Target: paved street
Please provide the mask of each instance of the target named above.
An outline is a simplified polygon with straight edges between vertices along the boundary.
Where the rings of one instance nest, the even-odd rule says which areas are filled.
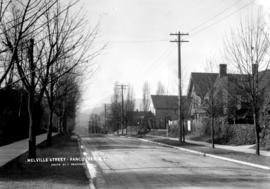
[[[240,165],[211,158],[180,151],[172,148],[160,146],[141,141],[138,139],[110,136],[104,137],[93,137],[89,138],[85,137],[82,140],[88,154],[94,159],[97,164],[97,177],[96,182],[97,188],[270,188],[270,172],[255,168]]]

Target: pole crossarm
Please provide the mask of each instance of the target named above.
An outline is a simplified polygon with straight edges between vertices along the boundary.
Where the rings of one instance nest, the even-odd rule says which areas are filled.
[[[120,85],[115,85],[118,87],[123,87],[127,88],[129,86],[127,85],[122,84]]]
[[[186,35],[186,36],[190,34],[188,33],[182,33],[178,32],[176,33],[170,33],[170,35],[178,36],[180,34],[182,36]]]
[[[190,41],[184,40],[179,41],[177,40],[172,40],[169,42],[174,42],[179,43],[184,42],[188,42]]]

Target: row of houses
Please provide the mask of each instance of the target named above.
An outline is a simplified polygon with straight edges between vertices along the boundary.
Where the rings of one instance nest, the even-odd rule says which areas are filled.
[[[211,103],[214,108],[215,117],[218,117],[216,125],[225,127],[229,127],[233,125],[236,130],[237,125],[245,126],[252,134],[254,128],[252,127],[253,119],[250,102],[250,96],[248,93],[248,88],[250,84],[249,80],[254,74],[258,73],[258,88],[257,92],[261,93],[260,104],[260,120],[262,129],[267,130],[269,124],[270,114],[270,70],[258,72],[258,66],[254,64],[252,67],[252,72],[249,74],[241,74],[227,73],[227,64],[219,64],[219,73],[207,73],[203,72],[199,73],[192,72],[190,78],[187,93],[187,95],[182,97],[183,116],[182,118],[184,119],[189,131],[197,132],[202,130],[202,127],[207,127],[207,120],[209,117],[209,113],[207,109],[207,104],[212,97]],[[163,129],[168,127],[169,123],[175,123],[178,117],[177,113],[178,111],[178,96],[166,95],[151,95],[152,103],[154,110],[154,123],[151,127],[158,129]]]

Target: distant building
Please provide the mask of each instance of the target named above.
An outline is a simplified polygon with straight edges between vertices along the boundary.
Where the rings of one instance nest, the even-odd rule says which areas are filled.
[[[146,120],[153,120],[154,115],[153,114],[153,113],[149,111],[148,112],[142,111],[138,111],[139,110],[135,111],[128,111],[126,116],[127,120],[127,125],[130,126],[137,126],[142,125],[145,121]]]
[[[164,129],[166,128],[169,121],[177,121],[178,119],[178,96],[174,95],[151,95],[152,103],[154,108],[155,120],[155,128],[160,129]],[[188,102],[186,96],[182,96],[183,108],[183,114],[184,118],[187,118]]]

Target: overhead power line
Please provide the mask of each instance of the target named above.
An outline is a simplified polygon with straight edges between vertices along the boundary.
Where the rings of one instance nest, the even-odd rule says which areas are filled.
[[[194,32],[194,30],[196,34],[199,33],[205,29],[208,28],[208,25],[207,24],[216,19],[238,4],[244,0],[237,0],[228,7],[227,7],[223,9],[218,13],[212,16],[207,20],[201,23],[196,26],[192,27],[189,32]],[[169,39],[165,39],[159,38],[161,39],[155,39],[139,40],[133,39],[135,40],[117,40],[109,41],[109,43],[124,43],[122,44],[128,43],[132,43],[136,44],[141,43],[150,43],[167,42],[168,40]],[[246,4],[230,14],[225,16],[218,20],[218,22],[234,14],[246,7],[255,2],[254,1],[254,0]],[[214,22],[214,24],[210,24],[209,27],[211,26],[216,24],[217,22]],[[202,29],[202,30],[200,29],[201,27]]]
[[[109,41],[109,43],[151,43],[162,42],[166,42],[169,40],[165,39],[149,39],[147,40],[119,40]]]
[[[198,34],[199,33],[200,33],[205,30],[219,23],[224,20],[240,11],[245,8],[249,6],[255,2],[255,0],[252,1],[242,6],[238,9],[235,11],[219,19],[211,24],[201,28],[202,29],[200,29],[196,31],[192,34],[193,36]]]
[[[214,25],[232,15],[236,13],[246,7],[255,2],[255,0],[252,1],[242,6],[238,9],[230,14],[225,16],[213,23],[209,25],[210,22],[213,21],[222,15],[227,12],[238,4],[244,0],[237,0],[229,6],[223,9],[218,13],[210,17],[208,20],[204,21],[196,26],[192,27],[189,31],[190,33],[193,32],[195,33],[192,35],[197,34]],[[166,42],[169,40],[167,39],[162,38],[158,38],[156,39],[141,39],[123,40],[113,40],[108,42],[108,43],[125,44],[136,44],[155,43]],[[106,42],[104,41],[98,41],[101,42]]]
[[[206,24],[220,16],[236,5],[240,3],[242,0],[234,2],[234,3],[217,14],[216,14],[209,19],[194,27],[189,32],[196,31],[193,35],[197,34],[216,24],[222,20],[223,20],[250,5],[255,2],[253,1],[252,1],[247,4],[246,4],[230,14],[223,17],[216,22],[212,23],[212,24],[207,26]],[[153,67],[163,56],[164,55],[169,51],[170,47],[168,47],[157,57],[159,58],[154,59],[154,61],[143,71],[144,75],[148,70],[153,68]],[[162,39],[160,40],[153,40],[141,41],[136,41],[141,43],[146,42],[158,42],[165,41]],[[202,28],[199,30],[197,29]],[[122,42],[124,42],[123,40]],[[126,42],[128,42],[127,40]],[[159,63],[158,65],[160,65]],[[206,27],[203,27],[204,26]]]
[[[234,6],[238,4],[243,0],[237,0],[237,1],[233,3],[233,4],[228,7],[224,9],[220,12],[212,16],[212,17],[205,21],[192,28],[189,32],[191,32],[195,31],[211,21],[215,19],[226,12],[230,9],[234,7]]]
[[[151,62],[147,67],[142,73],[142,75],[144,75],[151,70],[151,74],[153,70],[153,67],[163,58],[168,56],[172,50],[173,48],[169,46],[163,51],[162,52],[162,53],[154,59]],[[158,66],[160,66],[163,62],[162,63],[157,65]]]

